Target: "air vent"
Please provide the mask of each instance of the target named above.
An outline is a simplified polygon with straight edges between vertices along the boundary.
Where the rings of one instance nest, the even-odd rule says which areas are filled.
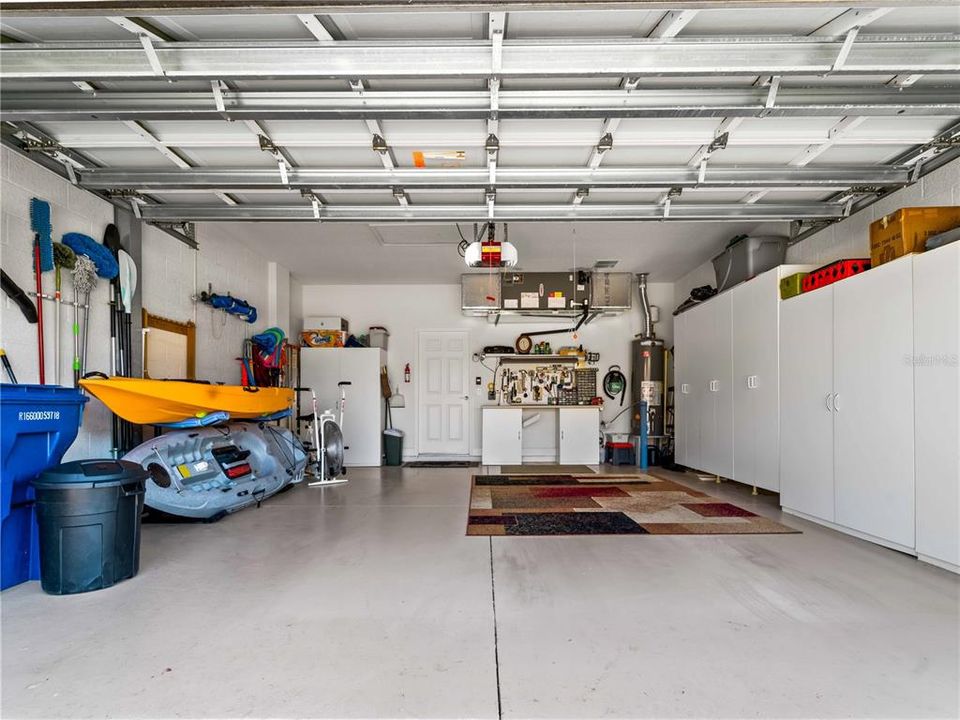
[[[594,269],[602,270],[606,270],[614,268],[618,264],[619,260],[596,260],[593,266]]]

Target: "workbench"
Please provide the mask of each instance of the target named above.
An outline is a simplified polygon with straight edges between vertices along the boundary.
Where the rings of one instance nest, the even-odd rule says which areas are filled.
[[[562,464],[576,464],[595,465],[600,462],[600,405],[571,405],[516,404],[512,405],[482,405],[482,465],[513,465],[522,464],[523,450],[524,421],[537,413],[557,413],[557,463]]]

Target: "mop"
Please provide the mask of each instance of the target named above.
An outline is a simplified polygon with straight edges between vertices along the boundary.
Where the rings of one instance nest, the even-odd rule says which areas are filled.
[[[45,384],[44,328],[43,323],[43,298],[42,273],[53,269],[54,265],[51,235],[50,208],[46,201],[36,198],[31,198],[29,211],[32,230],[35,238],[34,257],[34,267],[36,279],[36,299],[38,326],[39,384]]]
[[[77,310],[73,327],[74,341],[74,354],[73,365],[75,385],[77,384],[82,374],[81,370],[86,367],[89,309],[89,298],[91,291],[95,288],[97,275],[110,280],[119,274],[119,265],[110,250],[86,235],[79,233],[65,233],[62,242],[77,254],[77,266],[74,270],[75,290],[75,305],[79,294],[83,294],[86,299],[84,306],[84,336],[80,350],[78,353],[79,327],[77,321],[79,314]]]
[[[78,385],[84,366],[88,333],[89,305],[90,295],[97,283],[96,264],[87,255],[77,255],[75,266],[73,270],[74,280],[75,308],[76,307],[73,329],[74,341],[74,351],[73,366],[75,386]],[[78,350],[79,336],[79,324],[80,306],[84,309],[83,325],[84,329],[82,344]],[[79,305],[79,295],[84,295],[84,304]]]
[[[53,243],[53,249],[55,269],[55,329],[54,342],[55,370],[54,383],[59,386],[61,373],[61,353],[60,349],[61,329],[61,321],[62,283],[61,268],[72,270],[76,265],[76,255],[72,249],[61,243]]]

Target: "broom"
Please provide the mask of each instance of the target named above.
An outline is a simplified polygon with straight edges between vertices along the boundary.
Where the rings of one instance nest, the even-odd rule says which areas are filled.
[[[34,251],[34,267],[36,279],[36,297],[38,324],[39,382],[42,386],[45,382],[44,333],[43,324],[43,298],[42,273],[54,269],[49,203],[37,198],[32,198],[30,202],[30,211],[31,229],[34,233],[35,244]]]

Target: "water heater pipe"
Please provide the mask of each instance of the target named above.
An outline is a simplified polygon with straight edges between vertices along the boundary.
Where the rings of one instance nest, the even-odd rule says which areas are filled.
[[[652,339],[655,337],[651,312],[651,308],[647,293],[647,281],[648,273],[638,273],[637,275],[639,296],[642,315],[642,328],[639,336],[643,339]]]

